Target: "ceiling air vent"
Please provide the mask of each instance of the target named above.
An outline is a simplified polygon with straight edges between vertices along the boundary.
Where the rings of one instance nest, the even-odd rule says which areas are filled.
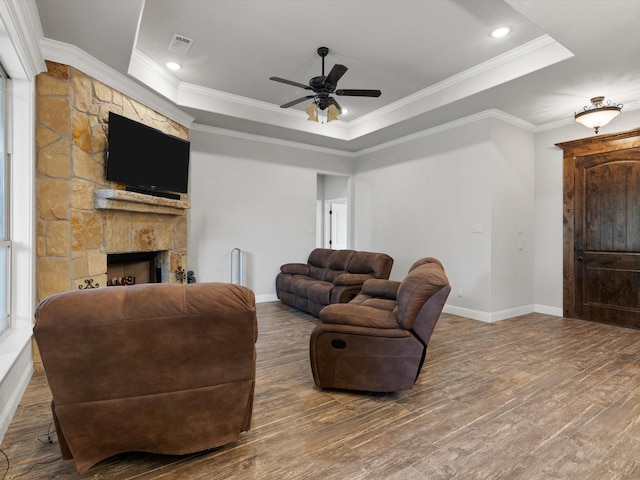
[[[193,42],[193,40],[187,37],[178,34],[174,34],[168,48],[171,51],[179,53],[186,54],[191,46]]]

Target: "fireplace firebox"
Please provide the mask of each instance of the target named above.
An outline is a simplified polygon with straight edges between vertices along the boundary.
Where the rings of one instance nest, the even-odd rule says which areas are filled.
[[[131,253],[119,253],[107,255],[107,286],[124,285],[130,285],[142,283],[158,283],[162,282],[162,270],[159,259],[161,252],[135,252]]]

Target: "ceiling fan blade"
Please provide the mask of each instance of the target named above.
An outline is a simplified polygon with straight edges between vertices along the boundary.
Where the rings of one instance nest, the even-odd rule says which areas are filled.
[[[328,101],[329,105],[334,105],[340,113],[342,113],[342,109],[338,103],[333,97],[329,97]]]
[[[301,83],[285,79],[278,77],[270,77],[270,80],[298,87],[309,90],[312,88],[307,85],[301,84]]]
[[[339,89],[335,91],[335,95],[344,96],[355,96],[374,97],[378,97],[382,94],[380,90],[355,89]]]
[[[295,105],[309,99],[314,98],[314,95],[310,95],[308,96],[302,97],[282,105],[280,105],[280,108],[287,108]]]
[[[345,73],[348,70],[346,66],[338,64],[336,64],[329,73],[325,79],[324,84],[334,85],[335,86],[340,79]]]

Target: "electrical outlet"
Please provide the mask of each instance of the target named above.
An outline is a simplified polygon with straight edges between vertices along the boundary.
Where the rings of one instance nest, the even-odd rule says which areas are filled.
[[[482,233],[483,229],[483,225],[481,224],[472,224],[471,227],[471,233]]]
[[[462,288],[458,288],[457,291],[457,296],[459,297],[463,297],[463,290]]]

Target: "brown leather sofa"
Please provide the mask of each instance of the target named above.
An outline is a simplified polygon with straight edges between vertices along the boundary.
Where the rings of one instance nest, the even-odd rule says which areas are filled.
[[[321,387],[379,392],[390,392],[412,388],[421,370],[429,340],[438,320],[451,288],[441,263],[433,258],[424,258],[414,264],[402,282],[383,280],[370,280],[365,283],[360,294],[347,304],[329,305],[320,311],[321,323],[313,330],[310,340],[310,359],[313,377],[317,386]]]
[[[250,430],[255,380],[255,342],[258,337],[254,293],[247,288],[231,284],[200,283],[196,284],[145,284],[72,291],[50,296],[37,307],[34,334],[52,394],[52,410],[62,455],[66,459],[74,459],[77,471],[82,473],[99,461],[123,452],[138,451],[162,454],[185,454],[209,449],[236,440],[241,432]]]
[[[393,258],[383,253],[378,253],[348,250],[336,250],[317,248],[310,253],[307,263],[289,263],[281,266],[281,271],[276,278],[276,292],[279,299],[284,303],[312,314],[317,317],[324,306],[335,303],[347,303],[358,294],[364,282],[370,279],[388,279],[393,265]]]

